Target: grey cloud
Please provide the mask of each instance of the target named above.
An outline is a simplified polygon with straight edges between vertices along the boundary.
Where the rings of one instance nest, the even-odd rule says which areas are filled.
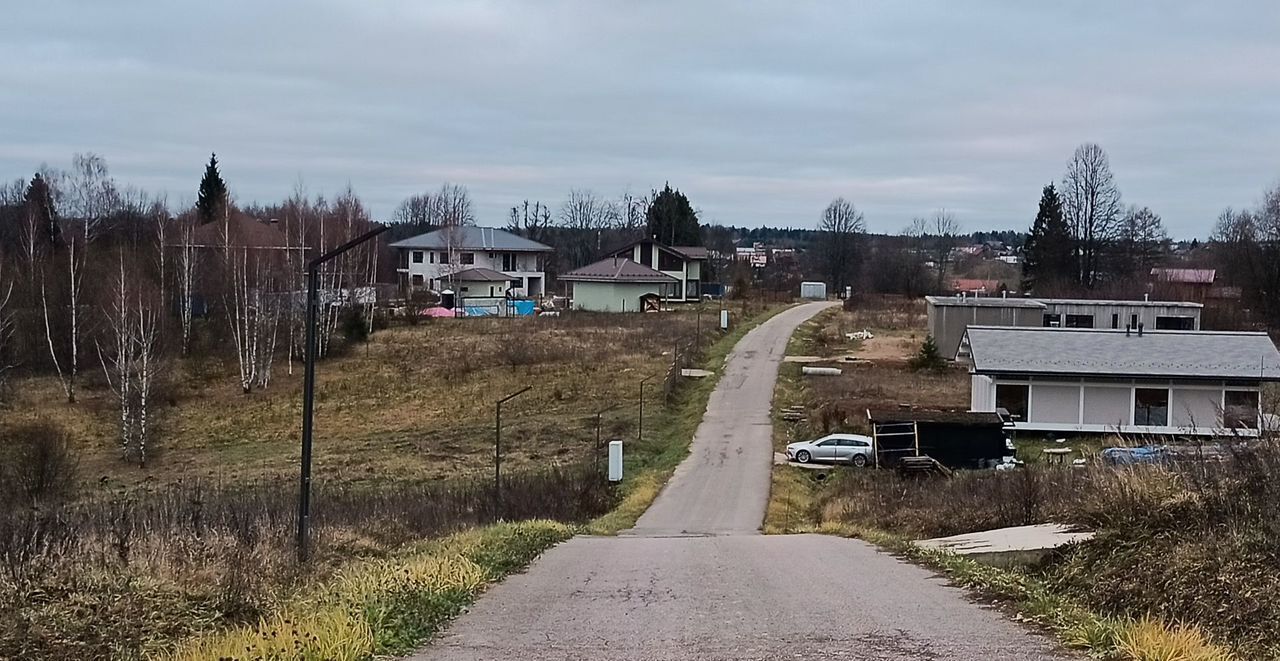
[[[1097,140],[1108,150],[1126,199],[1155,208],[1178,236],[1204,235],[1222,206],[1248,204],[1280,176],[1280,43],[1280,7],[1271,2],[1127,3],[883,2],[461,2],[228,2],[194,5],[148,0],[109,3],[48,0],[9,8],[9,36],[0,45],[0,174],[26,177],[40,162],[65,163],[76,150],[102,152],[121,179],[189,201],[209,151],[216,151],[240,200],[282,199],[300,177],[312,192],[333,192],[350,182],[382,218],[404,197],[448,180],[470,187],[481,222],[502,223],[506,207],[526,197],[557,204],[571,187],[640,192],[668,181],[685,190],[711,222],[811,226],[830,197],[855,199],[875,231],[895,231],[936,206],[953,208],[967,228],[1028,226],[1042,184],[1057,179],[1076,144]]]

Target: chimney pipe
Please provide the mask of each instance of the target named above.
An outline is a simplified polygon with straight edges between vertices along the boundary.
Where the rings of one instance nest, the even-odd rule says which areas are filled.
[[[1144,300],[1145,302],[1149,302],[1150,300],[1150,294],[1148,293],[1144,293]]]

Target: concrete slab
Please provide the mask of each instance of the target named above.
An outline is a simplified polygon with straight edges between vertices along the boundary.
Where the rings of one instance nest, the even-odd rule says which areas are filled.
[[[789,363],[809,363],[822,362],[830,359],[818,356],[797,356],[789,355],[784,357],[783,361]]]
[[[1038,524],[1005,528],[918,541],[919,546],[948,550],[984,563],[1002,567],[1032,564],[1043,558],[1051,551],[1064,545],[1090,539],[1095,533],[1073,531],[1069,527],[1058,524]]]
[[[699,378],[704,378],[715,374],[712,371],[703,369],[693,368],[683,368],[681,372],[682,377]]]

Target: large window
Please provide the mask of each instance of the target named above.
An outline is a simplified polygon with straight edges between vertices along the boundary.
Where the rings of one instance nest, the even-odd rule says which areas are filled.
[[[419,264],[423,263],[424,259],[424,253],[421,251],[412,251],[412,262]]]
[[[1013,420],[1023,422],[1027,421],[1029,394],[1029,384],[996,384],[996,407],[1006,410]]]
[[[1065,326],[1068,328],[1094,328],[1094,315],[1067,314],[1066,317],[1066,321]]]
[[[1194,330],[1194,325],[1195,321],[1193,317],[1173,316],[1156,316],[1156,330]]]
[[[1047,313],[1043,315],[1043,327],[1061,327],[1061,314],[1051,314]]]
[[[676,256],[661,250],[659,253],[659,266],[657,270],[664,271],[683,271],[683,260]]]
[[[475,253],[465,252],[460,254],[460,264],[467,265],[471,265],[475,263]]]
[[[517,255],[512,253],[502,253],[502,270],[507,271],[513,271],[518,270],[517,259]]]
[[[1259,429],[1259,392],[1251,391],[1227,390],[1224,396],[1224,427],[1232,429],[1246,428]]]
[[[1165,388],[1137,388],[1134,392],[1134,424],[1142,426],[1168,426],[1169,399],[1169,391]]]

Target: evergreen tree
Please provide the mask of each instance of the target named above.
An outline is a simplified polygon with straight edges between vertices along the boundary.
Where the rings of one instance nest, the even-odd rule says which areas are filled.
[[[923,370],[940,371],[946,368],[947,362],[941,354],[935,339],[930,333],[926,337],[918,353],[909,360],[909,366],[916,370]]]
[[[48,246],[56,246],[60,237],[60,228],[54,206],[52,190],[49,184],[40,173],[36,173],[27,188],[24,200],[27,214],[32,218],[30,225],[41,236]],[[29,240],[36,241],[34,236]]]
[[[215,154],[212,154],[200,184],[196,206],[200,223],[206,223],[211,222],[219,217],[223,211],[223,206],[227,203],[228,197],[226,185],[220,174]]]
[[[667,245],[674,246],[701,246],[702,242],[698,219],[686,196],[677,190],[673,190],[668,183],[662,191],[656,193],[646,215],[647,235]]]
[[[1063,215],[1061,202],[1053,183],[1043,189],[1038,211],[1024,246],[1023,263],[1023,291],[1030,291],[1037,286],[1055,282],[1066,282],[1074,277],[1074,242]]]

